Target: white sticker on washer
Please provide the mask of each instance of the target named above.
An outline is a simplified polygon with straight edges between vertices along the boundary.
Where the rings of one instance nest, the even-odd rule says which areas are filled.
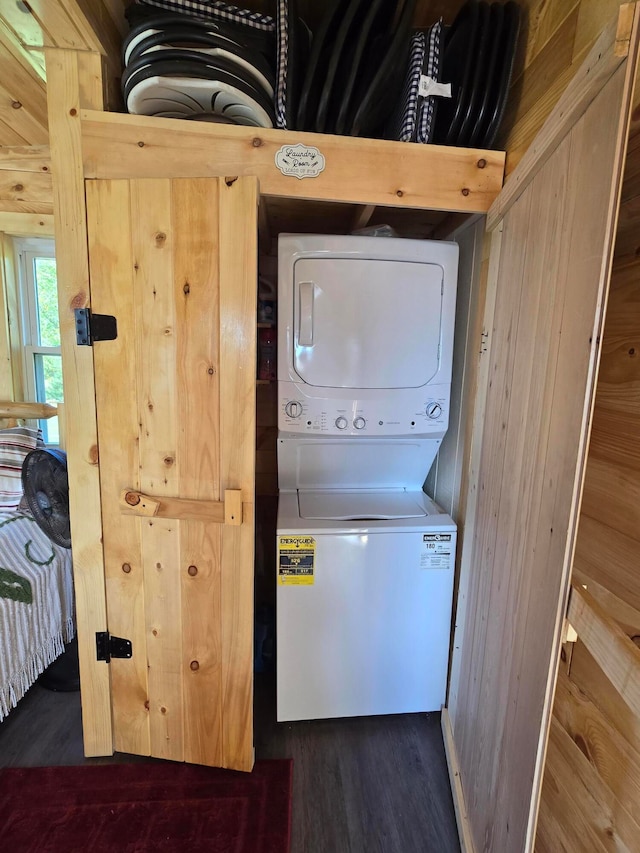
[[[453,567],[453,557],[452,534],[448,533],[425,533],[423,536],[420,567],[422,569],[449,569]]]

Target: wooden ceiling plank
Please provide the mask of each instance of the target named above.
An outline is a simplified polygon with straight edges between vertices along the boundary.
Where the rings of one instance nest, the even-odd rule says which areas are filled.
[[[31,66],[42,80],[46,82],[46,67],[44,51],[41,49],[32,48],[34,49],[28,49],[24,51],[27,58]],[[19,48],[23,49],[22,44]]]
[[[48,145],[34,146],[27,145],[7,146],[0,146],[0,170],[6,170],[34,172],[40,171],[45,172],[50,172],[50,150]]]
[[[52,204],[52,179],[50,173],[0,171],[0,202],[2,202],[2,209],[22,210],[34,212],[40,212],[43,206],[50,209]],[[9,207],[12,203],[15,207]]]
[[[29,141],[23,137],[0,117],[0,139],[5,145],[20,147],[27,145]]]
[[[43,85],[46,78],[46,74],[44,66],[44,56],[41,52],[28,49],[24,46],[15,33],[7,24],[0,14],[0,49],[3,53],[8,55],[15,63],[20,65],[27,73],[33,77],[34,81],[39,82]]]
[[[45,216],[51,214],[53,208],[52,203],[29,202],[5,200],[0,198],[0,213],[5,213],[14,215]]]
[[[0,47],[0,80],[4,89],[10,94],[14,102],[18,103],[32,115],[37,118],[43,128],[47,128],[47,112],[46,89],[44,82],[31,74],[23,65],[18,63],[9,53]]]
[[[40,43],[33,44],[34,47],[52,46],[77,50],[90,50],[95,49],[93,43],[87,39],[87,31],[80,32],[76,23],[76,17],[74,13],[75,0],[29,0],[29,6],[31,13],[41,30]]]
[[[21,104],[19,108],[14,108],[15,100],[13,96],[4,86],[0,84],[0,119],[10,128],[21,137],[25,143],[39,145],[48,143],[48,131],[35,116],[30,114]]]
[[[42,213],[40,214],[3,211],[0,211],[0,231],[13,236],[37,236],[50,237],[54,236],[54,221],[52,212],[46,214]]]
[[[12,31],[17,41],[26,48],[30,47],[41,48],[50,43],[45,41],[45,35],[39,22],[24,3],[5,3],[2,6],[1,14],[4,21]]]
[[[29,0],[29,10],[22,8],[20,3],[4,4],[0,14],[20,44],[26,48],[42,49],[47,46],[100,52],[119,62],[121,40],[127,29],[122,0]]]
[[[44,136],[42,142],[46,142],[48,137],[47,126],[47,112],[46,89],[44,83],[31,73],[0,46],[0,81],[2,82],[3,98],[5,93],[15,114],[10,122],[13,126],[13,119],[20,121],[22,115],[27,114],[36,122]]]

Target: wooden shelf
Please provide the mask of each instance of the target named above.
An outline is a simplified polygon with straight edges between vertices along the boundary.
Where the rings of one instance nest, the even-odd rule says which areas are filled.
[[[160,177],[222,176],[231,182],[239,176],[248,175],[259,178],[261,196],[470,213],[486,213],[502,187],[505,157],[503,152],[279,130],[220,125],[185,120],[83,110],[81,114],[82,148],[85,178]],[[275,165],[275,154],[283,147],[298,145],[315,148],[324,158],[325,168],[312,179],[301,180],[294,176],[283,174]]]
[[[273,383],[277,380],[275,380],[256,379],[256,385],[268,385]]]

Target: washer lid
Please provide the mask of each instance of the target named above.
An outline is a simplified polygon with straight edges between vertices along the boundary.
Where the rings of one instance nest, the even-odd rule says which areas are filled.
[[[391,492],[369,491],[371,492],[298,491],[300,517],[312,520],[385,520],[426,517],[428,513],[415,494],[403,491]]]

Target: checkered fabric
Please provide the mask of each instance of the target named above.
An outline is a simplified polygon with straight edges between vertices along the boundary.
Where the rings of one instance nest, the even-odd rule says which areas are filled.
[[[440,80],[441,50],[441,42],[443,27],[442,19],[436,23],[426,31],[426,55],[422,73],[438,81]],[[436,104],[436,96],[419,97],[417,121],[416,141],[422,143],[429,143],[433,139]]]
[[[400,102],[400,107],[394,119],[394,138],[400,141],[408,142],[415,139],[419,84],[425,49],[425,37],[423,32],[417,32],[412,35],[408,67],[402,96]]]
[[[398,141],[428,143],[433,137],[436,102],[436,96],[423,97],[419,93],[420,77],[424,75],[439,81],[441,58],[441,40],[443,29],[442,19],[424,31],[415,31],[412,35],[403,91],[398,107],[391,121],[389,135]]]
[[[275,102],[276,126],[284,130],[287,126],[286,117],[287,82],[288,70],[288,56],[289,0],[278,0],[277,17],[277,73]]]
[[[194,16],[201,19],[224,20],[247,25],[272,33],[276,27],[276,23],[272,17],[254,11],[242,9],[218,0],[138,0],[143,5],[155,6],[165,10]]]

